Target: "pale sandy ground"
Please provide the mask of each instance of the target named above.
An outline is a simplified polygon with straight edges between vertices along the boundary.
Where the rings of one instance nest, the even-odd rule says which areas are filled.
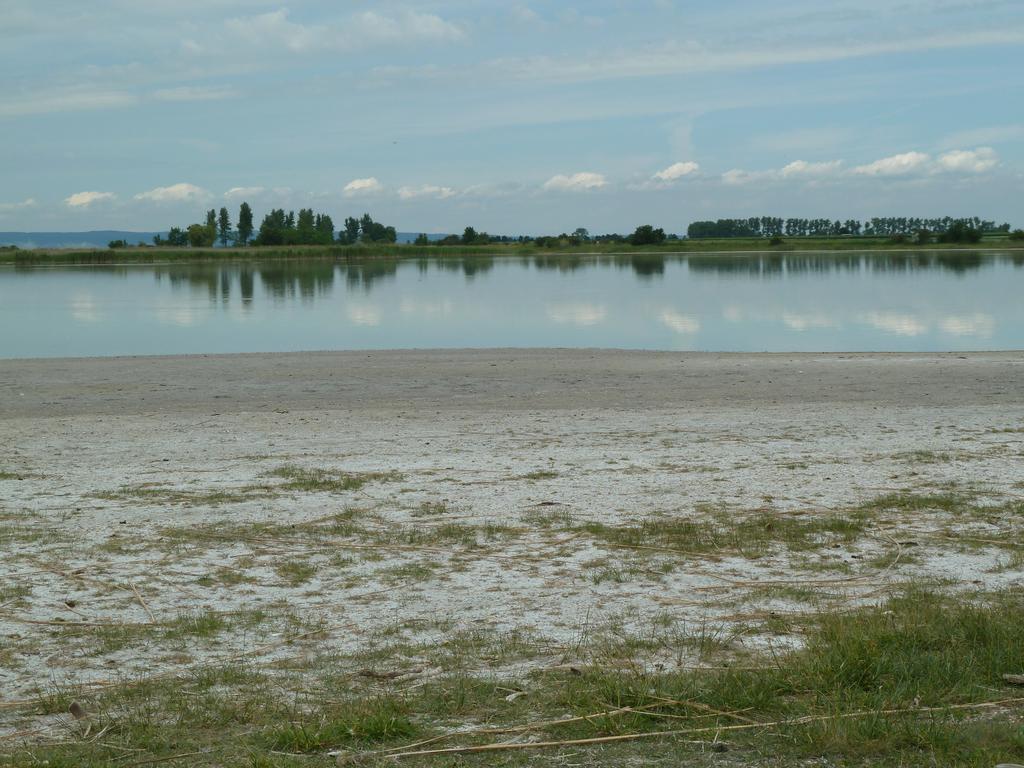
[[[669,552],[643,559],[571,529],[590,520],[612,524],[703,515],[712,504],[746,515],[753,510],[820,515],[894,493],[971,492],[984,503],[1001,504],[1024,496],[1024,353],[885,355],[737,355],[570,350],[485,350],[14,361],[0,361],[0,527],[0,666],[0,700],[28,698],[49,686],[101,681],[221,659],[246,651],[269,661],[281,650],[260,648],[288,636],[286,627],[258,637],[242,632],[203,643],[133,645],[108,653],[70,639],[64,624],[166,621],[188,611],[287,610],[320,621],[326,632],[309,641],[355,651],[388,626],[424,627],[443,618],[459,628],[522,629],[568,644],[588,627],[618,618],[635,629],[666,611],[689,622],[755,623],[758,616],[808,610],[808,604],[752,591],[752,584],[820,585],[830,605],[873,599],[887,586],[913,579],[946,579],[950,588],[1000,588],[1022,584],[1021,565],[984,540],[1017,531],[1016,522],[890,514],[855,545],[793,556],[688,558],[659,570]],[[362,510],[374,531],[427,530],[444,523],[510,525],[518,532],[471,548],[449,543],[360,550],[358,538],[262,542],[256,537],[181,544],[166,532],[212,523],[307,524],[349,508]],[[356,492],[254,494],[234,503],[205,503],[210,492],[282,483],[268,474],[284,465],[351,472],[400,472],[401,478],[370,482]],[[754,629],[739,641],[753,647],[799,643],[799,638]],[[246,580],[232,585],[204,582],[203,577],[244,562]],[[315,569],[303,583],[289,585],[278,569],[291,559]],[[980,542],[967,548],[942,536],[966,530]],[[536,521],[553,515],[572,523],[545,529]],[[600,577],[630,563],[638,567],[620,578]],[[155,492],[118,494],[124,487]]]

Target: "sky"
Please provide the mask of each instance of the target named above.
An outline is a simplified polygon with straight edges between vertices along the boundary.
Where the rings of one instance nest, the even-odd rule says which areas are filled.
[[[401,231],[460,232],[467,224],[494,234],[550,234],[585,227],[593,233],[626,232],[646,222],[681,234],[692,220],[750,216],[831,217],[975,215],[1024,227],[1024,2],[1013,0],[666,0],[362,2],[250,0],[0,0],[0,231],[161,230],[202,220],[205,210],[249,202],[259,218],[272,207],[313,207],[336,220],[366,212]]]

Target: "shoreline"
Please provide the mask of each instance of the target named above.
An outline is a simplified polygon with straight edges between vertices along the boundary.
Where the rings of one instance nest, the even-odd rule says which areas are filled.
[[[1024,242],[1010,241],[965,246],[961,243],[917,245],[898,245],[885,242],[823,241],[814,240],[807,242],[790,241],[777,246],[744,242],[731,247],[717,243],[707,246],[650,248],[642,246],[626,249],[542,248],[518,245],[510,246],[312,246],[227,248],[221,249],[134,248],[110,250],[98,249],[26,249],[14,251],[0,251],[0,267],[95,266],[141,266],[305,260],[364,261],[400,261],[422,259],[475,259],[552,257],[581,258],[607,257],[614,258],[656,257],[677,258],[692,256],[749,256],[759,254],[848,255],[852,253],[879,254],[983,254],[1024,252]]]
[[[550,410],[582,408],[748,407],[755,404],[793,406],[802,403],[870,403],[887,406],[1019,404],[1024,351],[917,353],[740,353],[518,348],[366,351],[328,351],[137,357],[28,358],[0,360],[5,375],[0,383],[0,418],[99,413],[167,413],[215,408],[223,413],[262,409],[271,403],[298,409],[348,410],[429,407],[442,410]]]
[[[407,672],[424,685],[449,685],[447,645],[453,637],[482,650],[457,670],[472,681],[531,680],[529,704],[555,669],[608,663],[670,674],[754,662],[802,648],[818,617],[845,615],[909,588],[935,589],[950,600],[1019,591],[1024,579],[1021,459],[1024,455],[1024,352],[915,354],[662,353],[548,349],[293,353],[182,357],[44,359],[0,362],[0,427],[8,444],[0,464],[0,534],[11,544],[0,562],[0,689],[19,705],[0,713],[0,739],[25,731],[60,738],[66,726],[38,704],[69,692],[97,712],[124,681],[192,680],[210,670],[258,669],[269,683],[297,690],[325,688],[323,660],[387,680]]]

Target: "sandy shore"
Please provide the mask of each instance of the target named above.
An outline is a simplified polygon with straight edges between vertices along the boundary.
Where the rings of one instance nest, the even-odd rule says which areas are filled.
[[[616,408],[710,408],[775,405],[798,408],[817,404],[902,406],[1020,405],[1023,401],[1024,353],[924,354],[726,354],[553,349],[549,350],[485,350],[305,353],[135,358],[97,358],[0,361],[0,417],[32,417],[261,411],[279,406],[294,410],[399,412],[431,409],[507,412]]]
[[[5,552],[0,562],[0,688],[10,697],[29,696],[49,684],[93,682],[231,657],[288,634],[282,626],[178,645],[150,637],[133,645],[68,642],[94,626],[151,626],[186,612],[279,611],[320,622],[323,632],[307,642],[355,650],[396,624],[410,637],[427,637],[424,621],[438,619],[498,632],[528,630],[561,643],[608,619],[636,628],[665,610],[691,621],[740,622],[748,648],[800,642],[749,617],[760,611],[808,611],[797,596],[754,590],[758,585],[821,584],[826,607],[871,598],[887,586],[915,579],[947,579],[953,588],[1020,585],[1024,575],[997,543],[1021,524],[1009,514],[962,514],[947,503],[904,508],[900,497],[964,498],[996,510],[1024,494],[1024,353],[884,355],[739,355],[563,350],[489,350],[0,361],[0,523]],[[620,547],[611,531],[692,520],[719,527],[765,513],[801,523],[880,500],[861,534],[838,542],[821,533],[820,549],[771,544],[757,556],[726,547],[694,557],[656,542],[647,554]],[[959,546],[942,538],[966,533],[992,545]],[[278,650],[258,650],[262,661],[277,658]]]

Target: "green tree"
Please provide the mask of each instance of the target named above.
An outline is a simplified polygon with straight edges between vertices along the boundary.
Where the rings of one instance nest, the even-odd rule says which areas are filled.
[[[216,237],[216,226],[197,224],[188,226],[187,233],[188,244],[192,247],[209,247],[214,244]]]
[[[228,211],[225,206],[220,209],[218,220],[218,235],[222,247],[226,247],[231,238],[232,230],[231,223]]]
[[[662,228],[655,229],[652,225],[640,225],[629,239],[632,245],[647,245],[660,244],[664,242],[666,238],[666,234]]]
[[[274,209],[265,215],[254,243],[259,246],[275,246],[285,244],[288,231],[287,218],[283,209]]]
[[[425,233],[421,233],[415,238],[414,245],[420,246],[424,246],[429,245],[430,241],[428,237]]]
[[[173,227],[169,230],[166,244],[171,247],[183,247],[187,246],[189,242],[187,233],[179,227]]]
[[[238,242],[243,246],[247,245],[253,231],[253,214],[248,202],[243,202],[240,208],[238,221],[237,236]]]
[[[296,241],[300,244],[310,244],[314,243],[316,238],[315,219],[314,213],[312,209],[301,209],[299,212],[296,227]]]
[[[322,244],[329,244],[333,242],[334,238],[334,226],[332,218],[328,214],[319,215],[318,213],[314,225],[316,232],[316,242]]]
[[[393,226],[386,226],[378,222],[373,221],[372,217],[368,213],[364,215],[359,222],[360,232],[360,240],[364,242],[383,243],[394,243],[397,239],[397,232]]]
[[[344,222],[344,228],[339,234],[339,241],[345,244],[354,244],[358,242],[360,234],[360,221],[352,217],[347,217]]]
[[[461,239],[461,244],[466,245],[470,245],[474,244],[477,238],[477,231],[472,227],[468,225],[465,229]]]
[[[980,227],[971,226],[970,220],[961,220],[954,223],[939,237],[939,241],[945,243],[978,243],[981,239],[982,233]]]

